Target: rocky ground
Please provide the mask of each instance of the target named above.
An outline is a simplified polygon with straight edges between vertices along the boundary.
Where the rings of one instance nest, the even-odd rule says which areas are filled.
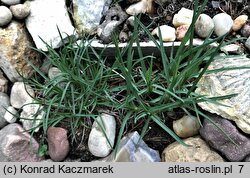
[[[26,59],[42,69],[47,77],[53,78],[60,71],[52,66],[47,66],[45,56],[30,48],[31,47],[47,52],[46,42],[53,48],[57,49],[62,45],[58,30],[59,28],[63,38],[70,36],[80,39],[83,33],[97,36],[99,44],[111,44],[111,32],[116,33],[121,43],[128,41],[133,30],[134,15],[141,14],[141,20],[154,36],[158,36],[158,25],[165,42],[181,41],[187,30],[192,20],[192,1],[176,0],[125,0],[121,1],[101,0],[69,0],[65,1],[59,0],[36,0],[32,1],[18,0],[0,0],[0,148],[0,161],[42,161],[46,160],[61,161],[124,161],[139,162],[143,161],[154,162],[162,161],[167,162],[197,162],[250,161],[250,119],[249,80],[250,70],[246,69],[238,71],[226,71],[209,75],[201,80],[202,87],[197,88],[197,93],[213,96],[235,92],[240,94],[222,104],[233,106],[229,108],[212,104],[202,103],[199,106],[208,112],[212,119],[229,134],[238,147],[230,141],[210,122],[204,120],[202,128],[193,117],[175,113],[169,117],[173,117],[168,126],[180,137],[184,139],[185,143],[194,145],[188,148],[181,145],[155,124],[151,125],[148,132],[140,143],[136,145],[140,137],[140,132],[143,126],[137,123],[126,129],[115,159],[110,154],[117,137],[116,133],[120,125],[115,115],[102,113],[100,117],[102,117],[110,143],[108,143],[97,122],[92,122],[92,129],[78,128],[78,142],[72,142],[66,126],[62,125],[48,128],[46,136],[46,145],[40,145],[42,138],[42,129],[36,129],[35,133],[25,131],[39,125],[46,113],[36,113],[41,105],[33,103],[37,93],[30,87],[24,84],[23,79],[20,74],[26,78],[32,77],[34,70],[29,64]],[[249,56],[250,44],[250,25],[248,17],[250,16],[250,2],[246,0],[237,0],[221,1],[209,1],[203,13],[198,20],[195,29],[195,38],[204,39],[214,27],[215,30],[212,37],[220,36],[229,33],[227,40],[234,38],[244,37],[246,38],[222,48],[221,53],[240,54],[240,57],[232,57],[228,59],[222,57],[214,62],[210,68],[250,66]],[[148,42],[148,38],[143,30],[139,29],[141,42]],[[37,154],[39,147],[41,152],[41,146],[44,151],[42,157]],[[30,140],[32,140],[32,152],[30,148]]]

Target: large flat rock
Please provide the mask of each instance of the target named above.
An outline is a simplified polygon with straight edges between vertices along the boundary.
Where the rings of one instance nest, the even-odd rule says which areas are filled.
[[[228,70],[215,73],[211,73],[203,76],[198,84],[198,88],[196,89],[196,93],[209,96],[209,97],[220,96],[231,94],[237,94],[237,96],[227,99],[221,101],[219,102],[223,104],[229,106],[229,107],[219,105],[208,102],[199,103],[199,106],[208,111],[212,113],[215,113],[227,119],[235,121],[238,127],[244,132],[250,134],[250,69],[238,69],[236,70]],[[209,69],[213,69],[239,67],[250,67],[250,59],[245,56],[237,56],[229,58],[221,57],[210,64]]]

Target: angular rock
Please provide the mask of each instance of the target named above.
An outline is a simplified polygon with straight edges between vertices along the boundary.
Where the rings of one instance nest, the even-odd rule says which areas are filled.
[[[210,34],[214,27],[214,23],[211,17],[205,14],[200,14],[200,15],[197,20],[195,24],[195,31],[198,36],[202,38],[206,38]]]
[[[88,143],[88,147],[90,152],[94,155],[98,157],[104,157],[108,155],[110,153],[112,148],[114,144],[115,137],[116,125],[115,119],[113,116],[106,114],[100,114],[102,115],[96,118],[94,123],[93,123],[91,131],[89,136]],[[103,132],[104,131],[105,131],[107,138],[107,140]]]
[[[1,0],[4,4],[9,5],[13,5],[22,3],[21,2],[21,0]]]
[[[25,28],[24,24],[14,21],[13,21],[5,28],[0,28],[0,66],[10,81],[14,82],[17,81],[22,81],[22,77],[17,73],[19,72],[23,77],[28,78],[34,73],[34,71],[33,67],[28,64],[27,60],[28,60],[38,67],[40,64],[40,54],[30,48],[34,46],[33,45],[29,35]]]
[[[67,130],[63,128],[55,127],[49,127],[47,131],[48,147],[49,154],[52,160],[55,161],[60,161],[64,160],[67,155],[69,151],[69,142],[67,136]]]
[[[226,53],[240,54],[244,54],[244,50],[242,46],[237,44],[230,44],[225,46],[224,45],[221,49],[221,51],[222,51]]]
[[[6,7],[4,6],[0,6],[0,27],[4,26],[10,23],[10,22],[12,18],[12,14],[10,10]]]
[[[247,137],[240,133],[234,125],[228,120],[218,117],[210,117],[216,124],[222,128],[225,132],[238,146],[238,147],[228,139],[222,131],[217,128],[217,127],[207,120],[204,120],[203,126],[200,130],[200,134],[206,141],[210,146],[219,151],[224,155],[231,161],[242,161],[246,156],[250,154],[250,138]]]
[[[152,31],[152,35],[155,35],[159,37],[159,29],[160,27],[160,31],[161,33],[162,39],[164,42],[168,42],[175,41],[176,37],[176,32],[175,28],[171,27],[167,25],[163,25],[161,26],[156,28]]]
[[[15,123],[17,119],[18,113],[16,109],[14,107],[10,106],[7,108],[7,110],[4,115],[4,119],[9,123]]]
[[[106,15],[105,18],[104,22],[99,26],[98,25],[97,34],[103,42],[104,43],[110,43],[112,40],[112,35],[113,31],[115,34],[117,30],[120,24],[121,24],[126,20],[128,16],[127,15],[122,9],[119,5],[115,5],[117,6],[112,7],[108,10]],[[114,18],[115,17],[117,18]]]
[[[1,93],[0,91],[0,129],[7,125],[8,124],[4,118],[4,113],[5,115],[6,110],[10,105],[10,100],[8,95],[4,93]]]
[[[182,40],[184,37],[189,28],[189,25],[182,25],[178,27],[177,26],[176,33],[176,39],[178,40]]]
[[[24,3],[26,4],[19,4],[10,6],[10,9],[12,13],[15,18],[20,20],[26,18],[30,13],[30,8],[28,4],[29,3]]]
[[[245,45],[248,49],[249,51],[250,49],[250,38],[249,36],[245,43]]]
[[[44,158],[38,157],[37,153],[38,151],[39,145],[35,139],[30,136],[31,135],[26,132],[25,132],[21,126],[15,123],[14,124],[10,124],[2,129],[0,131],[0,162],[38,162],[42,160]]]
[[[225,13],[220,13],[216,15],[213,18],[214,26],[215,30],[215,34],[218,36],[220,36],[224,35],[229,32],[231,31],[233,25],[233,21],[230,15],[229,15]]]
[[[241,15],[239,16],[234,20],[232,29],[233,31],[237,31],[241,29],[246,23],[248,19],[248,16],[246,15]]]
[[[2,72],[0,70],[0,92],[7,93],[8,87],[8,80],[4,77]]]
[[[34,104],[35,102],[34,100],[32,104],[28,104],[24,106],[23,106],[22,110],[23,109],[20,115],[20,121],[22,122],[24,130],[36,129],[33,131],[37,132],[39,129],[39,127],[38,127],[42,122],[44,118],[45,113],[42,109],[42,106],[39,104]]]
[[[59,34],[59,30],[62,35],[63,40],[69,36],[75,36],[74,32],[75,30],[71,23],[67,10],[66,6],[65,1],[59,0],[37,0],[35,1],[30,1],[30,7],[31,11],[29,16],[26,19],[26,26],[32,37],[34,41],[37,48],[46,51],[48,50],[44,41],[53,48],[57,48],[62,45],[61,38]]]
[[[237,94],[237,95],[228,99],[218,101],[226,106],[215,104],[208,102],[204,102],[198,103],[201,108],[212,113],[215,113],[227,119],[233,120],[242,131],[246,133],[250,134],[250,87],[250,79],[249,81],[250,73],[250,69],[242,69],[238,70],[226,70],[219,72],[207,74],[202,77],[197,86],[196,93],[209,97],[222,96],[232,94]],[[211,63],[208,69],[215,69],[239,67],[250,67],[250,59],[245,56],[225,57],[221,56],[221,57],[217,59]]]
[[[200,125],[197,118],[192,116],[186,115],[187,116],[183,116],[181,119],[173,121],[173,129],[176,134],[180,137],[185,138],[193,136],[199,133]]]
[[[199,137],[191,137],[184,140],[183,141],[187,144],[192,146],[190,147],[184,146],[182,145],[177,142],[175,142],[171,144],[165,148],[162,154],[162,161],[165,162],[224,162],[223,158],[217,153],[215,151],[211,150],[209,146]]]
[[[114,155],[113,153],[109,156],[103,159],[105,160],[102,161],[109,162],[160,162],[160,157],[159,152],[148,147],[146,143],[142,140],[138,143],[140,136],[137,131],[130,133],[126,136],[122,138],[118,149],[116,157],[114,159]]]
[[[246,24],[242,27],[241,32],[241,34],[245,37],[249,37],[250,35],[250,24]]]
[[[191,25],[192,22],[193,12],[192,10],[184,8],[181,8],[181,9],[178,13],[174,15],[173,20],[173,25],[176,27],[178,27],[182,25]]]
[[[73,0],[73,17],[77,30],[79,34],[86,33],[92,34],[96,33],[97,28],[103,15],[105,14],[108,9],[110,4],[111,4],[112,0]]]
[[[24,105],[30,103],[32,103],[34,95],[34,91],[33,90],[29,85],[25,85],[24,82],[15,82],[13,86],[12,87],[11,91],[10,98],[11,105],[15,108],[19,109]]]

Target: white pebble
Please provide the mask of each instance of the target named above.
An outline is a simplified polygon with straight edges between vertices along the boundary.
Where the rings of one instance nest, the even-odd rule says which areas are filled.
[[[195,24],[195,31],[198,36],[202,38],[205,38],[210,34],[214,27],[214,23],[211,17],[205,14],[200,14],[200,15]]]
[[[160,32],[161,32],[162,39],[164,42],[168,42],[175,41],[176,37],[176,32],[175,28],[171,27],[167,25],[163,25],[159,27],[160,28]],[[156,28],[152,31],[152,35],[155,35],[159,37],[159,30],[158,27]]]
[[[16,117],[18,113],[16,109],[14,107],[10,106],[7,108],[7,110],[4,115],[4,119],[9,123],[15,123],[17,119],[17,117]]]
[[[12,18],[12,14],[10,10],[6,7],[4,6],[0,6],[0,27],[4,26],[10,23]]]
[[[217,36],[221,36],[226,34],[227,33],[231,31],[233,25],[233,21],[230,15],[229,15],[225,13],[222,13],[215,15],[213,18],[214,23],[215,27],[215,33]]]
[[[21,0],[1,0],[4,4],[9,5],[14,5],[22,3],[21,2]]]
[[[190,25],[192,22],[193,12],[194,11],[189,9],[183,8],[181,8],[181,9],[178,13],[174,15],[173,20],[173,25],[176,27],[178,27],[182,25]]]

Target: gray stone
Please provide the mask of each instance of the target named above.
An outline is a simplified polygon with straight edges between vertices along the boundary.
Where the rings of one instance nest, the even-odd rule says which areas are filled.
[[[204,38],[208,37],[208,36],[212,31],[214,27],[214,23],[211,17],[205,14],[200,14],[200,15],[197,20],[195,24],[195,31],[198,36],[202,38]]]
[[[73,17],[77,30],[79,34],[86,33],[92,34],[96,33],[96,31],[101,19],[106,12],[109,7],[110,3],[111,5],[112,0],[73,0]]]
[[[48,76],[50,80],[51,78],[51,80],[57,77],[58,76],[59,76],[63,73],[56,67],[51,67],[48,72]]]
[[[104,22],[98,27],[97,32],[98,35],[103,42],[104,43],[110,43],[112,40],[112,34],[113,32],[116,33],[120,24],[121,24],[126,20],[128,16],[127,15],[122,9],[119,5],[116,5],[108,10],[107,14],[106,14]],[[115,17],[116,17],[116,19],[112,18]]]
[[[27,17],[30,13],[30,8],[28,4],[29,3],[24,3],[26,4],[19,4],[10,6],[10,9],[13,15],[16,19],[23,19]]]
[[[8,95],[4,93],[1,93],[0,91],[0,129],[7,125],[7,123],[5,119],[4,120],[4,115],[6,111],[6,110],[10,105],[10,100]]]
[[[114,144],[116,127],[116,122],[114,117],[110,115],[106,114],[100,114],[102,115],[96,118],[94,123],[93,123],[92,127],[88,140],[88,147],[90,152],[94,155],[98,157],[104,157],[108,155],[111,151],[112,148]],[[104,132],[103,134],[103,130],[106,134],[107,138],[106,139]]]
[[[250,162],[250,155],[248,155],[244,160],[244,162]]]
[[[7,93],[8,87],[8,80],[4,77],[2,72],[1,71],[0,69],[0,92]]]
[[[15,123],[17,119],[18,115],[18,112],[14,107],[10,106],[7,108],[7,110],[4,115],[4,119],[9,123]]]
[[[247,137],[240,133],[234,125],[228,120],[221,118],[222,117],[211,116],[210,118],[220,127],[225,131],[225,133],[239,146],[237,146],[228,139],[223,132],[216,127],[216,126],[206,119],[204,121],[203,126],[200,130],[200,134],[206,141],[210,146],[219,151],[224,155],[231,161],[242,161],[246,156],[250,154],[250,138]]]
[[[0,162],[37,162],[42,160],[44,158],[38,157],[37,153],[38,151],[39,145],[35,139],[31,137],[31,135],[24,131],[22,127],[15,123],[14,124],[10,124],[2,129],[0,131]]]
[[[10,23],[10,22],[12,18],[12,14],[10,10],[6,7],[4,6],[0,6],[0,27],[4,26]]]
[[[246,133],[250,134],[250,88],[250,69],[242,69],[238,70],[226,70],[219,72],[207,74],[202,77],[197,86],[196,93],[209,97],[222,96],[232,94],[237,94],[237,95],[228,99],[218,101],[226,106],[216,104],[209,102],[203,102],[197,103],[201,108],[212,113],[215,113],[227,119],[233,120],[242,131]],[[218,69],[238,67],[250,67],[250,59],[245,56],[225,57],[221,56],[211,63],[208,69]]]
[[[249,36],[245,43],[245,45],[250,51],[250,38]]]
[[[233,25],[233,21],[230,15],[229,15],[225,13],[220,13],[216,15],[213,18],[215,30],[215,34],[218,36],[220,36],[224,35],[229,32],[231,31]]]
[[[1,0],[4,4],[9,5],[13,5],[22,3],[21,2],[21,0]]]
[[[32,66],[28,63],[28,61],[32,63],[36,66],[40,66],[40,54],[34,50],[32,49],[33,45],[29,35],[23,23],[13,21],[5,28],[0,28],[0,66],[10,81],[14,82],[17,81],[22,81],[23,77],[27,78],[31,77],[34,72],[34,70]],[[22,77],[20,76],[21,73]]]
[[[173,121],[173,129],[176,134],[180,137],[185,138],[193,136],[199,133],[200,125],[197,118],[193,116],[185,115],[187,116],[183,116],[181,119]]]
[[[160,162],[160,157],[159,152],[148,147],[146,143],[141,139],[139,143],[140,136],[137,131],[134,132],[130,133],[122,138],[115,158],[113,153],[111,154],[103,160],[101,161],[110,162]]]
[[[244,37],[248,37],[246,38],[250,37],[250,24],[246,24],[242,27],[241,32],[241,33]]]
[[[47,131],[47,135],[48,147],[49,154],[52,160],[55,161],[60,161],[64,160],[67,155],[69,151],[69,142],[67,136],[67,130],[63,128],[55,127],[49,127]]]
[[[30,7],[31,11],[30,15],[26,19],[26,26],[32,37],[34,41],[37,48],[46,51],[48,50],[46,46],[45,42],[53,48],[59,48],[62,44],[61,38],[58,31],[62,34],[62,38],[65,39],[69,36],[73,37],[75,36],[74,32],[75,30],[71,23],[67,10],[66,6],[65,1],[61,0],[36,0],[34,1],[30,1]]]
[[[10,98],[11,105],[15,108],[19,109],[23,107],[26,104],[31,103],[33,102],[34,92],[32,88],[28,85],[26,85],[22,82],[15,82],[13,86],[12,87],[11,91]]]
[[[35,104],[35,100],[33,103],[24,105],[22,109],[23,109],[20,115],[20,121],[22,122],[24,130],[31,130],[31,129],[35,131],[36,132],[38,132],[40,128],[39,126],[42,122],[44,118],[45,112],[41,109],[43,109],[41,105],[39,104]]]
[[[183,140],[186,144],[190,145],[190,147],[184,146],[180,144],[177,142],[175,142],[167,146],[164,150],[162,154],[162,161],[165,162],[224,162],[223,158],[217,153],[215,151],[211,150],[209,146],[199,137],[191,137],[184,140]]]

